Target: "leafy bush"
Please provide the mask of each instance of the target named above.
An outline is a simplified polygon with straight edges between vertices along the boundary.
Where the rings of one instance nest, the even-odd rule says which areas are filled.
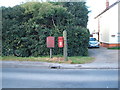
[[[58,5],[51,3],[50,3],[29,2],[18,6],[5,8],[7,7],[1,7],[3,10],[3,27],[2,31],[3,39],[2,37],[3,43],[3,51],[2,49],[3,55],[7,56],[11,55],[24,57],[33,56],[42,56],[49,55],[49,48],[46,47],[46,38],[49,36],[54,36],[55,38],[55,48],[53,49],[53,53],[54,55],[58,55],[63,53],[63,49],[62,48],[58,48],[57,39],[60,36],[62,36],[64,30],[67,30],[68,36],[67,35],[68,43],[68,55],[71,56],[84,56],[88,55],[88,51],[87,48],[88,44],[89,32],[86,28],[87,17],[88,11],[86,8],[85,3],[80,2],[76,4],[74,4],[75,6],[73,7],[68,7],[65,3],[61,5],[62,4]],[[75,8],[80,6],[78,9],[76,13],[74,7]],[[82,12],[82,15],[78,15],[78,11]],[[85,20],[85,22],[80,23],[81,20]],[[74,12],[70,11],[70,8],[74,10]],[[82,3],[83,6],[81,6]]]
[[[71,56],[87,56],[88,54],[88,47],[87,49],[88,45],[89,36],[89,32],[86,28],[78,27],[72,27],[70,28],[69,26],[69,28],[68,31],[69,29],[68,34],[68,55]]]

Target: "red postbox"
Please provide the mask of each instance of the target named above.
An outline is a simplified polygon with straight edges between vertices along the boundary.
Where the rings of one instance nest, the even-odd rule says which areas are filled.
[[[48,49],[49,48],[53,48],[55,46],[54,42],[55,44],[55,38],[51,36],[49,36],[49,38],[48,36],[46,40],[47,44]]]
[[[64,47],[64,38],[62,37],[58,37],[58,47]]]

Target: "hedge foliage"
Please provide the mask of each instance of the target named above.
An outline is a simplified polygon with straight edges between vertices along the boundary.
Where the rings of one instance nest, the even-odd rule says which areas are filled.
[[[42,56],[49,55],[49,48],[46,47],[46,37],[50,36],[54,36],[55,38],[55,47],[53,50],[53,54],[56,55],[64,53],[62,48],[58,48],[57,42],[57,38],[62,35],[64,30],[67,30],[68,36],[67,35],[68,43],[68,55],[71,56],[84,56],[88,55],[88,48],[89,30],[86,29],[88,17],[89,10],[88,12],[86,5],[85,7],[85,2],[78,2],[74,3],[70,2],[58,3],[46,3],[32,2],[28,2],[23,4],[12,7],[1,7],[3,12],[2,17],[3,17],[2,40],[2,51],[3,55],[7,56],[11,55],[16,56],[26,57],[31,56]]]

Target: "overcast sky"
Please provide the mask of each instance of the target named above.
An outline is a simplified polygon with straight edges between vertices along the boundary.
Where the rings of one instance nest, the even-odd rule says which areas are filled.
[[[105,4],[106,0],[85,0],[87,1],[86,5],[90,8],[88,8],[91,12],[90,11],[89,16],[88,26],[87,26],[89,30],[90,28],[91,33],[94,29],[94,27],[93,27],[95,22],[94,21],[95,19],[93,18],[99,14],[99,13],[105,9],[106,2]],[[25,2],[29,0],[0,0],[0,6],[6,6],[6,7],[10,6],[14,6],[23,3],[21,2]],[[116,1],[117,0],[109,0],[110,4],[110,5]]]

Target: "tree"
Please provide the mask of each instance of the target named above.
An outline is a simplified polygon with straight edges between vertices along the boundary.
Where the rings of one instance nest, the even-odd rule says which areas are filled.
[[[3,46],[2,50],[4,55],[13,55],[16,47],[17,48],[18,48],[16,44],[19,42],[20,42],[21,35],[22,37],[25,33],[24,34],[24,30],[21,24],[22,24],[22,18],[25,16],[23,15],[24,9],[19,6],[16,6],[12,8],[11,7],[5,8],[6,7],[2,7],[3,15],[2,13],[3,21],[2,36]]]
[[[32,2],[28,2],[14,7],[10,7],[6,8],[7,7],[2,7],[3,11],[3,39],[3,55],[10,55],[26,57],[29,56],[38,56],[49,55],[49,50],[50,49],[46,48],[46,37],[51,36],[52,36],[56,37],[55,42],[56,40],[55,50],[54,48],[53,52],[55,55],[60,54],[62,54],[62,49],[58,48],[57,43],[57,38],[58,36],[62,36],[62,32],[65,30],[67,30],[68,34],[68,55],[71,56],[77,55],[82,56],[87,55],[87,48],[89,35],[89,31],[84,27],[86,27],[87,17],[87,9],[85,5],[85,3],[59,3],[48,3]]]
[[[60,5],[68,9],[66,10],[69,12],[74,16],[72,18],[74,26],[78,26],[85,27],[86,29],[88,20],[88,14],[89,12],[86,5],[86,2],[61,2],[63,3],[59,2],[55,2],[57,3],[51,3],[55,5]]]

